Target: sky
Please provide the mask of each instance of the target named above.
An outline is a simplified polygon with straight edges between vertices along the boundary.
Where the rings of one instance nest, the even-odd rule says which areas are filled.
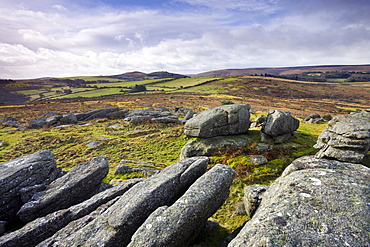
[[[370,0],[197,0],[95,0],[0,0],[0,78],[15,79],[93,75],[113,75],[133,71],[149,72],[162,71],[185,74],[194,74],[213,70],[243,68],[299,66],[318,65],[337,65],[370,64]]]

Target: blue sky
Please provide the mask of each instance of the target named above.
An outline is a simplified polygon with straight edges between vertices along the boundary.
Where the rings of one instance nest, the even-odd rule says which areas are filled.
[[[156,71],[167,71],[186,74],[192,74],[212,70],[232,68],[270,67],[340,64],[370,64],[370,1],[366,0],[219,0],[161,0],[157,1],[135,0],[107,1],[73,0],[0,0],[0,78],[10,78],[14,79],[53,76],[57,77],[79,75],[107,75],[135,71],[151,72]]]

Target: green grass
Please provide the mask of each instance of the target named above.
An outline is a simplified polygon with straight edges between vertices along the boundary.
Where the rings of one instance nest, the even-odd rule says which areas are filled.
[[[92,121],[92,125],[87,126],[77,125],[61,129],[49,128],[15,130],[15,128],[0,128],[0,140],[6,141],[7,145],[0,146],[0,163],[9,160],[41,150],[49,150],[53,152],[58,166],[67,171],[72,169],[75,165],[99,156],[106,156],[109,162],[110,170],[104,182],[119,181],[137,177],[144,177],[142,173],[134,173],[122,175],[114,175],[114,171],[118,163],[123,159],[144,161],[159,169],[161,169],[178,161],[181,149],[189,140],[183,133],[183,125],[173,124],[168,125],[148,123],[149,124],[134,125],[126,123],[122,120],[107,120],[102,122],[98,121]],[[242,201],[245,186],[255,184],[263,184],[270,185],[294,159],[306,155],[311,155],[318,151],[312,148],[316,141],[318,136],[325,128],[327,124],[310,124],[301,121],[297,136],[289,142],[297,147],[284,148],[278,145],[276,150],[263,153],[256,152],[254,148],[260,141],[259,129],[255,128],[249,131],[249,135],[253,140],[244,148],[235,152],[225,152],[211,158],[212,162],[209,166],[210,169],[215,163],[222,163],[230,166],[238,172],[230,189],[230,196],[218,211],[209,219],[219,222],[219,226],[212,230],[206,237],[204,246],[219,246],[225,237],[249,219],[246,215],[232,216],[236,208]],[[261,154],[268,158],[268,164],[260,165],[255,165],[248,161],[247,156],[252,154]],[[101,141],[100,145],[92,148],[85,146],[92,141]],[[267,115],[264,111],[251,114],[251,120],[262,114]],[[114,124],[119,124],[123,127],[116,129],[108,127]],[[101,140],[102,136],[110,138]]]

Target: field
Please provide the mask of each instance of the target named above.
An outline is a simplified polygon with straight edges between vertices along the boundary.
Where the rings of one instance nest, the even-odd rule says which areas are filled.
[[[249,134],[253,140],[240,150],[223,152],[211,157],[210,169],[215,163],[222,163],[232,167],[238,172],[232,186],[230,196],[222,207],[210,220],[219,222],[220,226],[211,231],[204,246],[218,246],[226,236],[248,219],[245,215],[231,216],[242,202],[244,186],[254,184],[271,184],[295,158],[316,153],[312,146],[316,143],[317,137],[326,128],[326,123],[318,124],[309,124],[302,120],[309,114],[316,113],[333,116],[370,108],[370,82],[335,82],[327,83],[300,81],[260,76],[234,76],[232,77],[219,77],[137,80],[127,81],[120,79],[113,79],[103,83],[90,83],[103,78],[97,77],[84,77],[66,78],[70,80],[80,79],[89,82],[83,87],[68,86],[51,80],[31,81],[24,81],[2,85],[3,91],[12,96],[16,95],[22,99],[29,97],[27,102],[0,105],[0,119],[9,116],[16,117],[18,122],[25,125],[32,119],[39,118],[50,111],[67,114],[105,108],[117,107],[128,110],[166,107],[172,110],[176,107],[186,107],[198,112],[228,103],[242,104],[250,104],[253,112],[251,116],[252,120],[271,109],[287,110],[300,120],[300,126],[295,137],[285,146],[278,146],[272,151],[260,153],[253,149],[260,141],[259,128],[250,129]],[[0,162],[2,162],[41,150],[49,150],[54,153],[57,165],[68,171],[75,165],[98,156],[107,156],[110,166],[110,171],[104,182],[124,180],[134,177],[143,177],[144,174],[113,175],[114,169],[121,159],[125,159],[145,161],[160,169],[178,161],[181,149],[190,139],[183,134],[183,124],[160,124],[150,123],[135,125],[127,123],[122,119],[111,120],[107,119],[92,120],[88,127],[82,123],[64,128],[20,129],[13,127],[0,127],[0,141],[6,141],[0,148]],[[265,165],[252,165],[245,161],[248,155],[263,154],[270,162]],[[136,85],[145,85],[146,91],[133,93],[127,88]],[[101,144],[93,148],[85,146],[90,142],[100,140]],[[121,128],[110,128],[115,124],[119,124]],[[64,90],[73,91],[66,94]]]

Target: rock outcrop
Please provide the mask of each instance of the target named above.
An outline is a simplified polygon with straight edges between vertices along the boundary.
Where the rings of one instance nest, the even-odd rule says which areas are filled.
[[[356,113],[349,115],[340,115],[333,118],[328,124],[326,129],[321,133],[315,146],[315,148],[320,149],[314,157],[321,158],[328,158],[346,162],[361,163],[369,150],[370,146],[370,112],[363,112],[361,113]]]
[[[234,150],[240,149],[246,146],[246,145],[252,138],[247,135],[233,135],[231,136],[222,136],[207,138],[198,138],[190,141],[185,144],[181,150],[180,159],[183,159],[196,156],[211,156],[216,155],[219,151]]]
[[[67,209],[64,209],[54,212],[43,217],[38,218],[30,222],[20,229],[4,236],[0,237],[0,246],[8,246],[21,247],[34,246],[38,244],[42,241],[50,237],[71,222],[81,218],[89,214],[102,205],[114,199],[123,194],[134,185],[141,180],[131,180],[129,181],[118,185],[104,191],[79,204],[73,206]],[[56,241],[56,237],[55,237],[48,240],[49,243]],[[66,232],[66,229],[62,230]],[[42,246],[47,246],[46,244]]]
[[[34,186],[45,186],[59,176],[61,170],[56,168],[56,163],[54,159],[54,155],[49,151],[41,151],[28,155],[12,160],[0,164],[0,220],[5,221],[15,221],[17,217],[16,216],[17,211],[21,208],[24,203],[21,198],[20,194],[20,190]]]
[[[229,194],[229,188],[235,175],[235,171],[227,166],[219,164],[215,166],[208,172],[198,179],[173,205],[161,207],[154,211],[136,232],[133,236],[129,247],[146,246],[161,246],[172,247],[189,246],[199,233],[202,228],[206,223],[208,218],[214,214],[227,198]]]
[[[238,235],[230,242],[229,247],[252,246],[300,246],[304,247],[317,246],[367,246],[370,242],[370,209],[368,205],[370,198],[370,169],[359,164],[345,163],[333,160],[319,159],[311,157],[303,157],[296,160],[284,171],[283,175],[274,182],[264,194],[262,201],[254,216],[245,225]]]
[[[299,120],[291,116],[288,112],[277,110],[270,110],[266,120],[262,126],[261,133],[261,141],[263,142],[267,141],[271,139],[276,143],[282,143],[288,140],[294,135],[294,131],[298,129],[299,125]]]
[[[185,127],[184,133],[189,136],[193,137],[210,138],[208,137],[223,136],[237,134],[242,134],[247,132],[250,126],[249,113],[250,105],[246,104],[237,104],[233,105],[226,105],[215,108],[209,109],[196,115],[186,122]]]
[[[132,236],[135,232],[144,222],[151,213],[161,206],[169,206],[183,193],[187,190],[187,188],[205,172],[209,159],[206,157],[196,157],[180,161],[166,168],[159,173],[142,182],[137,184],[119,198],[120,199],[100,215],[79,230],[58,242],[58,246],[120,246],[126,246],[130,241]]]
[[[60,209],[64,209],[83,201],[92,196],[92,195],[99,187],[103,178],[107,175],[109,168],[106,157],[98,157],[86,162],[85,162],[75,166],[72,170],[65,175],[55,180],[44,190],[35,194],[30,201],[23,205],[18,212],[18,214],[22,221],[28,222],[56,211]]]

